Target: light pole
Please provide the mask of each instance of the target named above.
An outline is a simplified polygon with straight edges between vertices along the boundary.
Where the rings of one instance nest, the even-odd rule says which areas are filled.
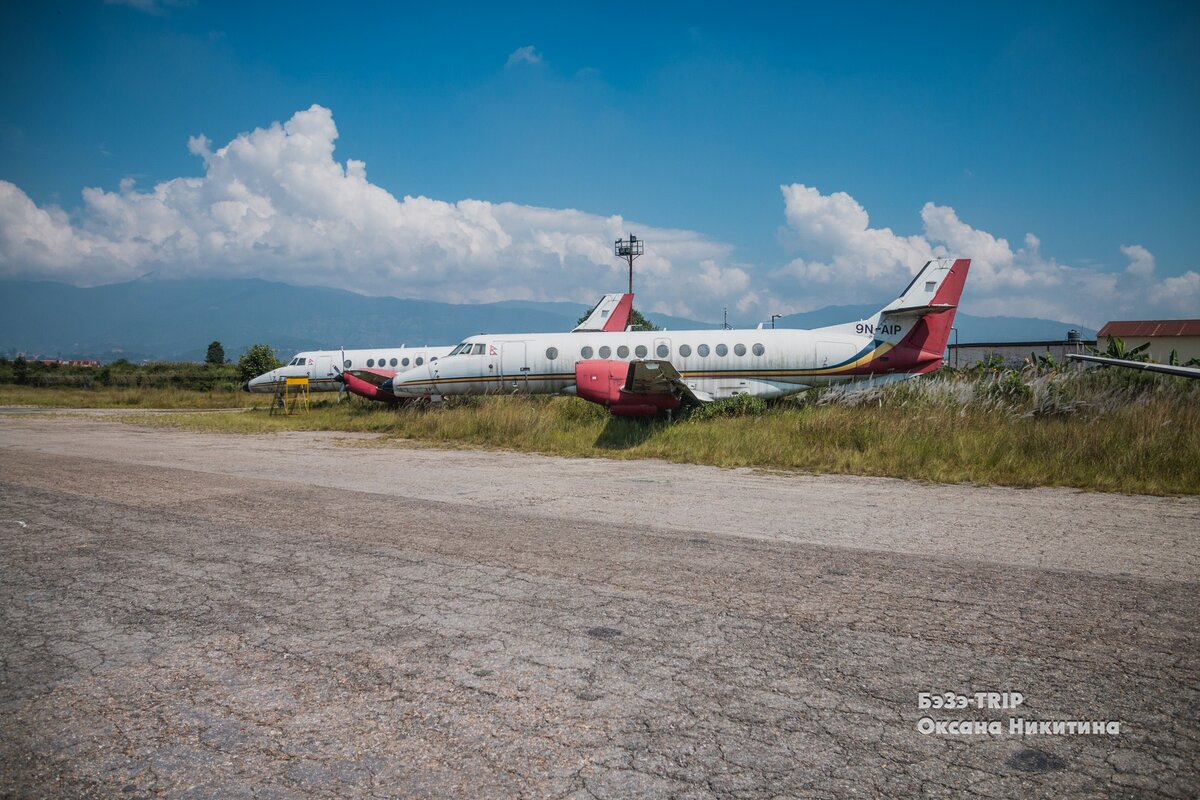
[[[614,250],[615,256],[628,260],[629,270],[629,293],[632,294],[633,261],[644,252],[644,242],[631,233],[628,239],[619,239],[615,241]]]
[[[771,314],[771,323],[773,331],[775,328],[775,320],[783,316],[782,314]]]

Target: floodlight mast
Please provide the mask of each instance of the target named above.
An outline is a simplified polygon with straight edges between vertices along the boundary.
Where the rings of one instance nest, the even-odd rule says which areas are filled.
[[[632,283],[633,267],[634,260],[644,252],[644,241],[638,239],[635,235],[631,233],[628,239],[619,239],[615,241],[614,252],[617,257],[627,260],[629,267],[629,286],[628,290],[631,295],[633,291]]]

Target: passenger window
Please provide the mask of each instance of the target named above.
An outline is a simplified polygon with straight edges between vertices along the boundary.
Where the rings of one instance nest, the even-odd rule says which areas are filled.
[[[593,349],[589,346],[584,346],[580,351],[582,359],[586,360],[592,358],[593,354]]]
[[[552,361],[558,358],[558,352],[557,348],[553,347],[549,347],[546,351],[546,355],[547,359]]]
[[[415,360],[415,365],[418,366],[422,365],[424,363],[424,359],[421,357],[417,357]]]
[[[656,353],[659,358],[667,358],[670,354],[670,350],[667,344],[659,344],[656,349]]]
[[[344,362],[344,368],[347,369],[351,368],[352,364],[352,360],[347,358]]]
[[[398,359],[394,357],[393,356],[390,360],[390,366],[395,367],[398,365]]]
[[[628,346],[622,345],[618,347],[617,352],[618,357],[623,359],[628,357],[630,352]]]
[[[607,346],[600,347],[598,352],[600,358],[604,358],[606,359],[611,357],[611,347]]]
[[[724,344],[718,344],[715,349],[716,355],[721,356],[726,356],[728,352],[728,347]]]
[[[643,345],[638,345],[635,349],[635,353],[638,358],[644,358],[647,356],[648,352],[647,348]]]
[[[756,356],[760,356],[764,355],[765,349],[761,343],[757,343],[753,345],[752,351]]]
[[[404,357],[401,362],[401,366],[407,367],[409,366],[410,360],[408,357]]]
[[[734,346],[734,351],[737,356],[744,356],[746,353],[746,349],[745,344],[739,343]]]
[[[374,359],[368,359],[367,362],[367,367],[373,367],[375,362],[374,363]]]
[[[681,357],[689,357],[691,354],[691,348],[688,344],[683,344],[679,346],[678,351]]]
[[[709,346],[706,344],[700,344],[697,349],[697,354],[701,357],[707,357],[710,352]]]

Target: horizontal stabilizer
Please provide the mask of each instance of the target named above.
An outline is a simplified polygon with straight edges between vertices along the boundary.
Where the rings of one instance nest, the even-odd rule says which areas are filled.
[[[881,317],[921,317],[930,314],[935,314],[947,312],[956,308],[954,304],[929,304],[923,305],[888,309],[881,312]]]

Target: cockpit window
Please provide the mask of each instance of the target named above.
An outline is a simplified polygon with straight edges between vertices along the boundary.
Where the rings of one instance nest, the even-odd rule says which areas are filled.
[[[485,351],[485,345],[481,343],[474,345],[473,355],[483,355]]]

